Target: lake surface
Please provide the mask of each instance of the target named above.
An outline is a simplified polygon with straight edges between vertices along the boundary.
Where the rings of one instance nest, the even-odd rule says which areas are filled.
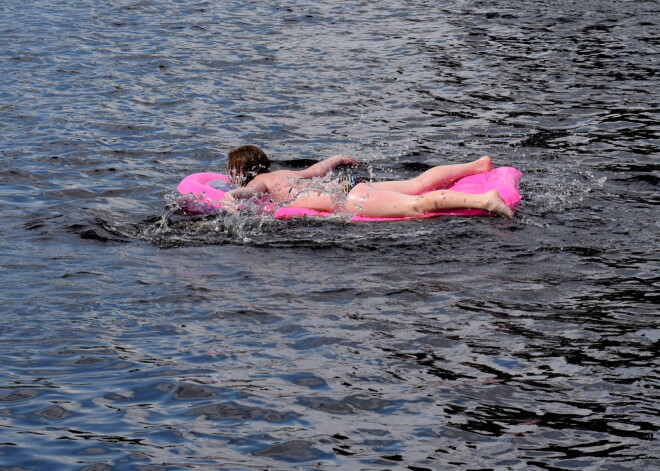
[[[322,1],[257,1],[37,0],[0,3],[0,139],[1,179],[0,469],[23,470],[466,470],[660,470],[658,400],[660,182],[658,88],[660,22],[658,1]],[[187,173],[223,170],[227,150],[246,143],[261,145],[280,168],[298,168],[337,153],[349,153],[361,159],[360,176],[384,180],[408,178],[435,164],[467,162],[487,153],[496,163],[521,169],[523,200],[513,220],[487,217],[351,224],[344,219],[287,221],[237,216],[188,218],[176,213],[176,185]]]

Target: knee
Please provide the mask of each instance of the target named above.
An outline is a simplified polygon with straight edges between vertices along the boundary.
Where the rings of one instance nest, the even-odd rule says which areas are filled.
[[[428,181],[423,175],[421,175],[411,180],[412,186],[412,194],[421,194],[428,191],[432,190],[433,182]]]
[[[413,203],[409,205],[409,210],[407,216],[420,216],[428,212],[429,199],[425,196],[419,196]]]

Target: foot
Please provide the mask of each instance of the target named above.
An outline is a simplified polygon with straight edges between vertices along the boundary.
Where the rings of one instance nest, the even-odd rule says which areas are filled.
[[[488,156],[484,156],[474,161],[473,163],[477,171],[477,173],[484,173],[489,171],[493,169],[492,159]]]
[[[484,194],[485,201],[484,208],[485,210],[500,216],[503,216],[509,218],[513,218],[513,212],[506,204],[502,199],[497,190],[491,190]]]

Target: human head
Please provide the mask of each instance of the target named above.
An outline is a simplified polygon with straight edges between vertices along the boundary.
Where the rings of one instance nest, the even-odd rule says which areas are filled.
[[[233,183],[242,186],[246,185],[257,175],[269,171],[270,162],[266,154],[258,146],[252,145],[245,145],[232,150],[228,154],[227,171]]]

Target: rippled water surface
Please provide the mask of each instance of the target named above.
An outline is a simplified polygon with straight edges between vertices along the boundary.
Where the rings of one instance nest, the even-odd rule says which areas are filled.
[[[647,470],[660,468],[658,402],[659,213],[658,70],[659,5],[657,1],[320,1],[273,1],[38,0],[0,3],[0,138],[1,178],[0,470],[340,469],[345,470]],[[435,164],[465,162],[485,154],[524,173],[517,218],[449,218],[391,223],[347,223],[342,218],[288,222],[237,216],[189,218],[174,213],[176,183],[190,172],[222,170],[228,149],[247,142],[263,146],[279,168],[297,168],[336,153],[350,153],[362,160],[361,174],[376,179],[408,178]]]

